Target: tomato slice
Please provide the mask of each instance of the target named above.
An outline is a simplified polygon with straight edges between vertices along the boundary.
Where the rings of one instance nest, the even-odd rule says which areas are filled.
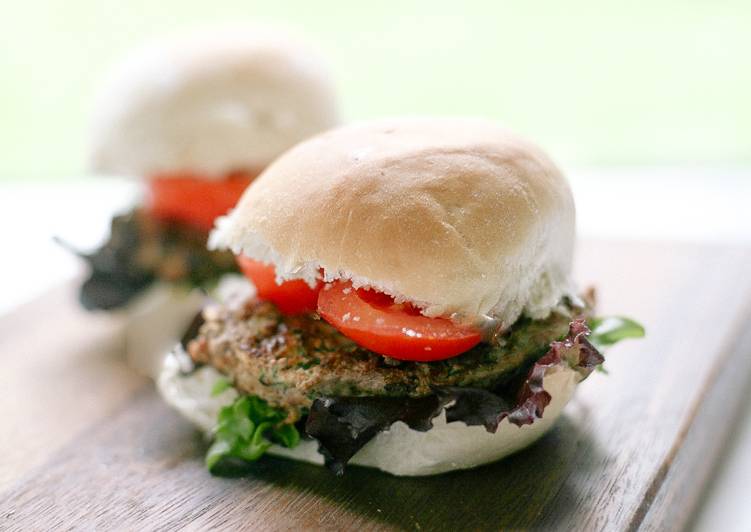
[[[317,306],[318,293],[322,286],[320,280],[315,288],[311,288],[304,280],[292,280],[277,284],[274,266],[251,259],[243,255],[237,255],[237,262],[244,275],[250,279],[256,287],[259,298],[274,303],[282,313],[289,315],[315,311]]]
[[[149,180],[150,192],[150,211],[155,218],[172,221],[192,226],[207,232],[213,227],[214,220],[235,206],[241,195],[256,175],[244,172],[235,172],[220,180],[211,180],[192,174],[157,175]]]
[[[474,329],[458,325],[446,318],[430,318],[422,315],[419,310],[408,304],[397,304],[390,296],[370,290],[353,289],[350,283],[338,281],[323,287],[318,296],[318,314],[343,334],[362,346],[379,354],[406,361],[435,361],[450,358],[465,352],[481,341],[481,333]]]

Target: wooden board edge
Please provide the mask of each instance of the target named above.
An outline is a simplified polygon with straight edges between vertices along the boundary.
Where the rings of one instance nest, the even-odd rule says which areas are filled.
[[[628,530],[664,531],[669,530],[685,530],[700,507],[701,496],[705,494],[717,465],[731,442],[736,422],[740,417],[746,405],[747,393],[737,393],[733,398],[732,390],[744,389],[751,385],[751,329],[748,325],[751,321],[751,301],[749,301],[735,323],[723,349],[724,354],[708,376],[703,389],[694,403],[689,420],[679,433],[663,465],[655,475],[644,499],[631,521]],[[720,412],[732,412],[730,416],[721,416]],[[718,426],[717,421],[724,418],[725,422]]]

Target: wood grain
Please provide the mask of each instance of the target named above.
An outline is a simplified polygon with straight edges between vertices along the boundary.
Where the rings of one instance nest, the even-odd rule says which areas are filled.
[[[42,298],[0,319],[0,428],[0,491],[33,466],[47,460],[53,450],[71,439],[75,434],[106,415],[147,382],[126,368],[123,355],[124,337],[124,315],[87,314],[76,305],[75,284],[71,283],[52,291]]]
[[[262,459],[250,477],[220,480],[207,474],[201,465],[205,444],[194,430],[163,405],[149,384],[127,371],[117,355],[118,323],[77,312],[64,289],[0,320],[1,347],[0,410],[4,420],[0,446],[0,529],[168,529],[481,530],[531,528],[578,530],[680,529],[690,516],[732,426],[751,373],[751,334],[745,329],[751,314],[751,250],[684,245],[593,241],[580,246],[577,277],[600,286],[601,312],[633,315],[648,326],[648,339],[621,344],[608,353],[609,376],[596,374],[584,383],[556,427],[538,444],[502,462],[478,469],[430,478],[397,478],[353,466],[344,478],[334,478],[323,468],[271,458]]]

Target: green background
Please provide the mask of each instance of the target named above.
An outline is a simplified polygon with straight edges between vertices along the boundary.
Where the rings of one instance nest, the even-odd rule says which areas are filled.
[[[751,160],[751,5],[748,0],[713,1],[683,0],[616,2],[598,0],[546,1],[391,2],[322,1],[72,0],[27,0],[7,5],[0,23],[0,179],[60,179],[80,176],[85,168],[86,129],[91,98],[105,69],[145,39],[178,29],[249,20],[282,23],[315,42],[329,58],[341,92],[345,120],[397,114],[470,114],[494,117],[538,140],[564,165],[684,164],[748,164]]]

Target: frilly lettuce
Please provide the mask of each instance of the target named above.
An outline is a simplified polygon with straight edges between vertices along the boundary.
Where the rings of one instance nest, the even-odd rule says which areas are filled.
[[[224,407],[220,410],[213,443],[207,453],[205,461],[208,468],[212,473],[221,475],[226,472],[236,470],[238,466],[243,466],[260,458],[272,444],[276,443],[291,448],[299,444],[300,434],[294,425],[282,423],[286,416],[283,411],[273,408],[260,398],[253,396],[239,396],[232,404]],[[214,392],[219,393],[229,386],[229,382],[220,380],[214,387]]]
[[[572,320],[567,337],[551,343],[547,352],[530,366],[522,369],[518,377],[493,390],[464,387],[436,387],[432,395],[416,398],[382,397],[321,397],[315,400],[307,417],[305,433],[316,439],[329,467],[337,474],[342,474],[349,459],[379,432],[386,430],[396,421],[402,421],[415,430],[426,431],[432,429],[432,420],[445,409],[448,422],[461,421],[468,425],[480,425],[494,433],[503,419],[519,426],[533,423],[542,416],[552,397],[543,387],[544,375],[552,368],[564,365],[576,371],[584,379],[596,368],[600,368],[604,359],[599,350],[628,338],[644,337],[644,328],[633,320],[621,317]],[[295,426],[283,423],[287,414],[255,396],[240,396],[232,404],[221,408],[215,433],[215,439],[206,456],[207,467],[214,474],[234,473],[261,457],[274,442],[292,449],[299,443],[300,434]],[[213,393],[220,394],[232,384],[226,380],[220,380],[214,386]]]

